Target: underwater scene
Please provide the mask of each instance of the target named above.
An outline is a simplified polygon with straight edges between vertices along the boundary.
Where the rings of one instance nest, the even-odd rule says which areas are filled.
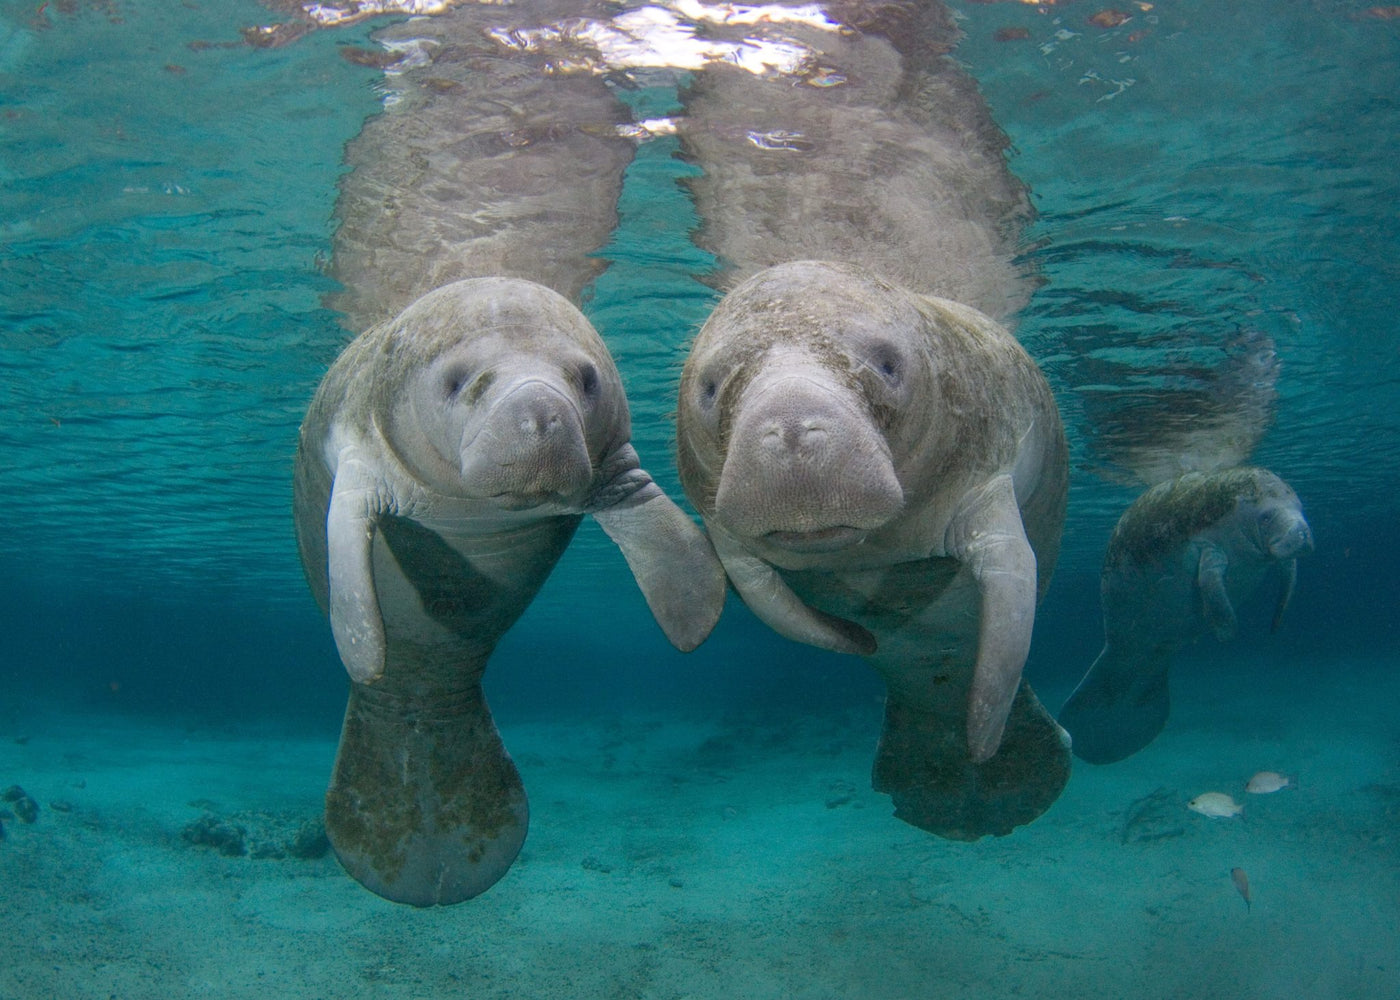
[[[1400,225],[1400,7],[1353,1],[824,0],[742,4],[702,0],[0,0],[0,467],[9,490],[0,541],[0,998],[929,998],[1378,998],[1400,995]]]

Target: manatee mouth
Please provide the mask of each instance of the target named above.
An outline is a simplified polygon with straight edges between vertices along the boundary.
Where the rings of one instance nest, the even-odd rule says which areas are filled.
[[[1288,531],[1271,540],[1266,546],[1270,554],[1275,559],[1284,560],[1312,552],[1315,544],[1308,524],[1300,519]]]
[[[867,534],[866,530],[847,525],[837,525],[808,531],[772,531],[761,536],[764,542],[775,547],[801,552],[821,552],[838,550],[856,544],[864,539]]]

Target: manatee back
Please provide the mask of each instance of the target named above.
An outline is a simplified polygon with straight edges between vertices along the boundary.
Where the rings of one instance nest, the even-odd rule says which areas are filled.
[[[843,22],[840,32],[788,23],[773,29],[806,44],[817,53],[802,76],[751,73],[739,67],[718,64],[696,74],[684,98],[686,114],[681,126],[682,154],[704,170],[689,181],[702,223],[696,240],[720,259],[726,285],[784,261],[818,258],[858,263],[908,288],[962,302],[1005,321],[1028,301],[1031,284],[1013,263],[1021,230],[1033,214],[1023,186],[1007,169],[1004,153],[1008,144],[968,74],[947,55],[958,33],[942,4],[853,4],[827,8],[827,15]]]
[[[383,30],[378,37],[397,42],[420,61],[391,78],[396,99],[347,146],[346,161],[354,168],[341,182],[333,263],[334,275],[345,287],[332,304],[346,314],[346,326],[358,330],[395,314],[428,290],[462,278],[490,275],[518,276],[536,281],[574,300],[607,264],[595,255],[615,230],[623,173],[635,153],[635,144],[622,133],[632,116],[599,75],[549,72],[547,58],[512,47],[513,32],[577,17],[605,21],[608,7],[548,0],[519,0],[508,5],[463,4],[432,18],[418,18]]]
[[[1194,539],[1215,528],[1232,516],[1242,503],[1263,501],[1278,478],[1265,470],[1252,467],[1242,467],[1214,473],[1191,472],[1148,489],[1122,515],[1111,536],[1103,571],[1125,571],[1166,564],[1178,555]]]

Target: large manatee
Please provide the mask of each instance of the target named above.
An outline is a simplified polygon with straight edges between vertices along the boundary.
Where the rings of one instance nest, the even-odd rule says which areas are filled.
[[[1150,488],[1125,511],[1112,533],[1100,578],[1106,640],[1104,648],[1062,709],[1058,720],[1072,734],[1074,755],[1098,765],[1118,761],[1146,747],[1164,727],[1170,709],[1168,672],[1178,647],[1208,632],[1223,640],[1236,633],[1236,607],[1272,575],[1280,585],[1273,625],[1277,627],[1295,586],[1297,556],[1312,550],[1312,536],[1295,492],[1274,474],[1262,468],[1242,467],[1209,474],[1193,472]]]
[[[1031,214],[1024,188],[1005,167],[1005,142],[968,74],[948,56],[958,32],[942,4],[869,1],[826,5],[821,15],[784,22],[717,29],[795,40],[809,53],[789,74],[753,74],[733,65],[708,65],[685,88],[681,151],[701,171],[689,181],[701,221],[696,240],[719,259],[715,282],[730,290],[696,340],[683,377],[678,426],[683,486],[699,508],[735,587],[758,616],[797,641],[868,655],[890,692],[873,782],[894,797],[897,816],[949,838],[1002,834],[1040,814],[1062,791],[1070,761],[1066,739],[1021,678],[1037,602],[1055,561],[1063,519],[1067,473],[1064,439],[1056,406],[1040,371],[1002,325],[1027,301],[1032,283],[1013,261],[1021,228]]]
[[[701,642],[718,618],[724,591],[722,572],[701,532],[639,468],[620,379],[603,343],[580,312],[559,295],[523,279],[485,278],[455,282],[422,297],[392,321],[374,327],[351,343],[324,378],[302,426],[294,483],[297,536],[311,588],[330,617],[336,645],[353,683],[326,807],[327,834],[346,869],[375,893],[417,906],[456,902],[484,891],[509,868],[526,834],[527,806],[519,775],[502,745],[481,690],[482,674],[494,646],[526,608],[568,543],[584,513],[591,513],[622,550],[658,621],[676,647],[689,650]]]
[[[730,579],[750,609],[784,636],[829,649],[866,655],[888,687],[884,727],[874,768],[874,786],[892,795],[899,818],[946,837],[961,839],[1004,833],[1039,816],[1061,792],[1069,774],[1068,740],[1021,678],[1038,601],[1056,560],[1066,504],[1067,456],[1062,426],[1049,386],[1033,361],[1004,328],[970,307],[903,289],[854,265],[798,261],[761,271],[726,296],[699,332],[683,372],[678,415],[679,462],[683,486],[702,517]]]
[[[490,652],[532,600],[586,513],[620,546],[656,618],[675,646],[692,649],[711,629],[724,602],[724,574],[702,532],[650,481],[630,443],[629,411],[608,349],[574,304],[605,263],[596,256],[616,223],[616,203],[633,144],[621,135],[632,116],[600,78],[558,75],[545,55],[511,46],[507,29],[568,15],[606,16],[604,6],[555,0],[523,0],[506,8],[474,4],[388,28],[378,37],[402,58],[388,85],[395,100],[349,145],[333,270],[345,289],[333,302],[361,334],[341,354],[321,383],[302,426],[294,480],[296,525],[303,564],[353,683],[326,805],[326,831],[350,874],[382,896],[416,905],[449,904],[483,892],[508,870],[527,832],[526,795],[482,697],[481,680]]]

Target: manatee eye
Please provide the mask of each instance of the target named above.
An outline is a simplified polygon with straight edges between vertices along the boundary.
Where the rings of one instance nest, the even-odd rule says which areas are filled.
[[[444,402],[452,405],[464,399],[469,405],[475,403],[496,379],[495,373],[489,370],[478,372],[465,365],[455,365],[442,372],[440,383]]]
[[[720,385],[719,380],[712,375],[708,373],[698,380],[697,391],[699,408],[707,415],[713,412],[718,396]]]
[[[458,366],[454,365],[442,373],[441,384],[444,398],[449,401],[455,400],[471,380],[471,371],[464,366]]]
[[[892,386],[897,386],[902,381],[904,370],[903,359],[893,345],[887,344],[878,344],[871,352],[867,365],[883,379]]]
[[[718,405],[721,394],[725,389],[730,373],[724,365],[713,361],[694,371],[692,380],[686,391],[697,416],[705,421],[707,425],[715,421],[718,414]]]
[[[584,363],[579,369],[578,374],[580,389],[584,396],[590,399],[595,398],[599,390],[599,377],[595,366],[590,363]]]

